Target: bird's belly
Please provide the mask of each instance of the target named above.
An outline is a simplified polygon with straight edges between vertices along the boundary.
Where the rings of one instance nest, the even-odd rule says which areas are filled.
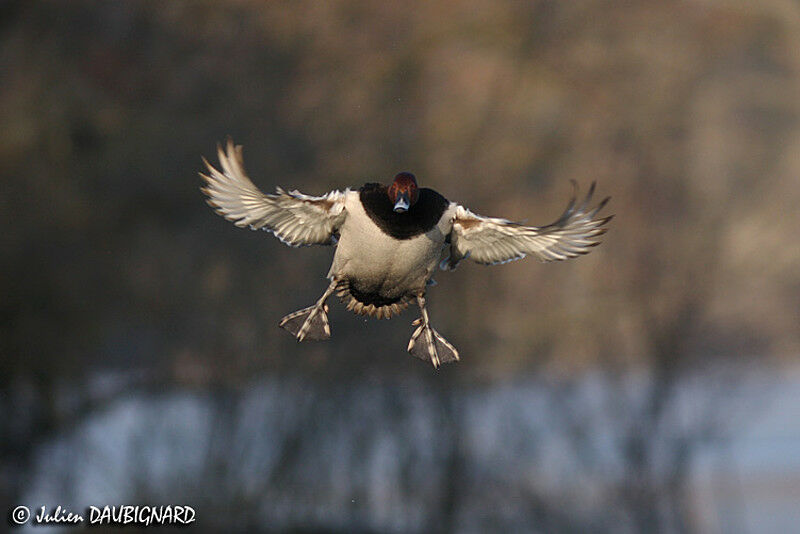
[[[444,236],[436,229],[424,234],[405,240],[397,240],[386,235],[376,228],[343,228],[334,258],[330,276],[348,280],[352,286],[363,292],[376,294],[388,298],[393,298],[416,293],[424,289],[439,260],[444,242]]]

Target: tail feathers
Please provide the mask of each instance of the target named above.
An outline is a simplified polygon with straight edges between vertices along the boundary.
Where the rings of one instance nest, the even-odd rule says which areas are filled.
[[[399,314],[406,309],[411,301],[411,297],[407,296],[403,296],[393,302],[377,303],[368,302],[363,302],[357,298],[347,283],[343,283],[337,291],[337,295],[346,306],[347,310],[360,315],[364,315],[381,319],[388,319],[395,315]],[[360,298],[365,298],[362,294]]]

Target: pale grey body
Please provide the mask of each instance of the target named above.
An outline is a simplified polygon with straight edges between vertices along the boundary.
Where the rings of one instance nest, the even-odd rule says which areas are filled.
[[[340,235],[328,277],[332,280],[358,280],[358,288],[362,291],[377,293],[390,298],[419,295],[424,291],[442,257],[447,237],[451,233],[456,205],[451,203],[436,226],[427,232],[404,240],[398,240],[384,233],[367,215],[356,191],[345,191],[344,207],[348,215],[340,229]]]

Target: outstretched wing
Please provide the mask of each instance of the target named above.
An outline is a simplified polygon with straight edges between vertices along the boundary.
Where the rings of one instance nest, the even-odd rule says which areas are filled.
[[[278,187],[275,194],[263,194],[249,179],[243,167],[241,146],[235,146],[230,139],[224,151],[218,146],[218,155],[222,171],[218,170],[203,159],[209,174],[199,173],[207,185],[201,189],[208,197],[207,202],[220,214],[240,227],[249,226],[253,229],[269,230],[285,243],[292,246],[335,243],[337,232],[346,217],[345,202],[346,192],[334,191],[318,197],[305,195],[296,191],[287,192]]]
[[[441,262],[441,269],[453,270],[462,259],[467,258],[482,264],[497,264],[520,259],[531,253],[543,261],[565,260],[588,252],[600,242],[598,238],[608,230],[602,227],[614,216],[595,219],[596,214],[603,208],[610,198],[606,198],[595,207],[588,209],[595,187],[593,183],[584,201],[576,207],[577,184],[573,197],[563,214],[554,223],[540,227],[527,226],[499,218],[483,217],[460,205],[456,206],[451,235],[450,256]]]

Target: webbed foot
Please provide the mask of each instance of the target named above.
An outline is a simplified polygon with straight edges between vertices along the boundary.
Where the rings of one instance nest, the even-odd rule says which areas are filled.
[[[460,360],[458,351],[422,318],[419,318],[412,323],[412,326],[418,326],[411,338],[407,349],[410,354],[420,359],[431,362],[434,368],[438,368],[441,364]]]
[[[316,304],[311,306],[287,315],[280,321],[279,326],[289,332],[301,342],[306,339],[313,340],[324,340],[330,338],[331,332],[327,313],[328,309],[327,304],[320,305]]]

